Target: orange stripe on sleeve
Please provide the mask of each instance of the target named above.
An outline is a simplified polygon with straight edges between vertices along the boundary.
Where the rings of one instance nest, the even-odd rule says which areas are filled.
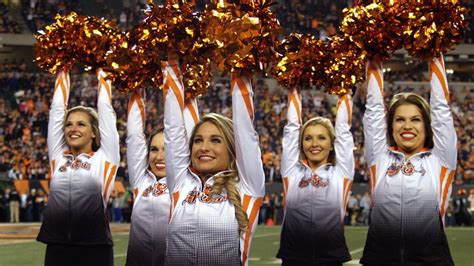
[[[442,168],[441,166],[440,178],[439,176],[440,180],[440,187],[443,187],[444,179],[445,181],[446,177],[447,168],[443,166]],[[440,194],[440,198],[442,196],[441,192]]]
[[[177,204],[179,197],[179,192],[175,192],[174,194],[173,192],[173,208],[175,208]]]
[[[57,76],[54,89],[53,93],[55,93],[58,87],[60,87],[62,82],[62,73],[61,73]]]
[[[443,69],[444,71],[445,69],[445,67],[444,62],[442,58],[442,56],[438,56],[436,57],[439,62],[441,65]]]
[[[344,177],[343,184],[343,206],[347,205],[346,204],[346,187],[349,180],[345,178]]]
[[[110,171],[110,173],[108,177],[104,192],[103,193],[103,198],[106,199],[107,193],[112,180],[115,174],[115,172],[117,168],[117,166],[115,165],[113,165]]]
[[[253,116],[254,114],[252,104],[250,97],[250,94],[242,79],[239,77],[237,77],[232,80],[232,87],[233,89],[236,83],[241,93],[245,103],[247,110],[249,114],[249,116],[253,121]]]
[[[250,242],[251,230],[252,229],[258,213],[263,200],[261,197],[256,199],[252,208],[249,219],[249,228],[245,234],[245,238],[244,247],[242,258],[242,265],[245,265],[248,257],[249,246]]]
[[[182,112],[184,109],[184,99],[182,94],[177,85],[172,78],[171,75],[167,75],[167,82],[166,82],[171,88],[176,96],[178,100],[179,105]]]
[[[284,187],[283,200],[283,209],[286,209],[286,200],[288,189],[288,178],[287,176],[283,178]]]
[[[371,173],[370,180],[371,186],[370,184],[371,190],[371,194],[373,195],[376,183],[376,166],[375,164],[371,166]]]
[[[243,202],[242,207],[245,212],[247,212],[247,211],[251,198],[252,197],[246,194],[244,194]]]
[[[127,108],[127,114],[129,114],[131,109],[133,105],[137,99],[137,95],[135,94],[134,93],[130,100]]]
[[[180,72],[176,64],[178,64],[176,63],[174,64],[171,65],[171,66],[176,76],[177,74],[177,77],[180,73]]]
[[[145,127],[145,109],[143,101],[141,101],[138,97],[137,101],[138,107],[139,108],[142,121],[143,127]]]
[[[301,126],[302,122],[302,117],[300,109],[300,105],[297,99],[296,100],[296,96],[291,92],[290,97],[290,102],[293,103],[294,106],[296,110],[298,116],[298,120]]]
[[[348,183],[346,188],[346,184],[344,187],[345,188],[344,193],[344,201],[343,206],[344,210],[346,210],[349,198],[349,196],[353,183],[353,182],[346,178],[345,179],[345,184],[347,179]]]
[[[370,75],[374,75],[375,79],[376,79],[379,86],[380,92],[383,95],[382,77],[381,77],[379,72],[377,70],[377,66],[375,66],[373,62],[371,62],[367,71],[367,77],[368,77],[367,81],[368,83],[370,79]]]
[[[351,108],[349,102],[348,95],[346,94],[339,98],[339,99],[336,106],[336,108],[338,111],[343,101],[345,103],[347,112],[348,112],[348,124],[351,125]]]
[[[194,105],[192,104],[193,100],[190,99],[186,101],[186,106],[190,112],[195,124],[197,124],[199,120],[198,117],[196,110]]]
[[[344,178],[343,193],[343,208],[345,209],[347,205],[348,201],[348,197],[350,192],[351,186],[352,188],[352,183],[348,178]]]
[[[110,166],[110,162],[107,161],[105,162],[104,171],[103,183],[105,184],[107,175],[106,175]]]
[[[446,199],[450,187],[451,187],[455,172],[454,170],[451,170],[446,184],[444,187],[443,193],[441,199],[442,201],[442,205],[440,210],[441,218],[445,217],[444,216]]]
[[[110,102],[112,98],[110,85],[107,82],[102,76],[100,79],[100,83],[101,85],[106,91],[109,97]]]
[[[140,111],[142,122],[142,124],[145,124],[145,108],[143,102],[142,100],[141,102],[140,96],[136,94],[134,94],[130,100],[129,103],[127,110],[127,113],[130,113],[131,109],[132,108],[134,103],[137,102],[138,107]]]
[[[49,171],[48,179],[51,179],[55,168],[55,165],[56,161],[54,160],[52,160],[51,164],[50,173]]]
[[[169,210],[169,221],[167,222],[170,222],[172,217],[172,212],[175,207],[177,204],[177,202],[179,198],[179,192],[176,192],[172,194],[173,198],[173,205],[170,205]]]
[[[448,90],[446,81],[445,77],[437,65],[433,62],[432,61],[431,68],[432,70],[436,76],[439,80],[442,86],[443,92],[444,92],[446,101],[449,103],[449,90]],[[431,77],[432,79],[432,74]]]
[[[137,187],[133,189],[133,194],[135,201],[137,197],[139,191]]]
[[[67,90],[66,86],[69,86],[64,82],[68,82],[64,80],[63,76],[66,73],[62,72],[58,75],[56,86],[54,91],[56,91],[57,87],[59,86],[61,89],[63,96],[63,100],[66,105],[68,100],[67,97]]]

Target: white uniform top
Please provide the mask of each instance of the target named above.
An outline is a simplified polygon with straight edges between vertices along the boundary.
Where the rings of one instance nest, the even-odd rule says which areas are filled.
[[[352,101],[350,95],[345,95],[339,98],[335,126],[336,136],[334,144],[336,159],[336,165],[326,164],[321,166],[313,172],[306,162],[299,160],[300,154],[300,132],[302,124],[301,111],[301,93],[295,89],[290,92],[289,96],[287,116],[288,121],[283,133],[282,171],[285,201],[285,216],[282,231],[280,248],[277,257],[293,262],[298,261],[302,264],[329,263],[343,262],[351,259],[345,242],[343,221],[354,174],[354,157],[353,153],[354,145],[353,138],[350,130],[352,111]]]
[[[143,98],[137,93],[133,93],[130,99],[128,108],[127,131],[127,161],[130,180],[134,193],[135,198],[132,215],[132,219],[126,265],[164,265],[166,246],[166,236],[168,227],[171,201],[170,196],[165,177],[158,180],[154,174],[149,170],[148,153],[148,145],[144,131],[146,112],[145,103]],[[185,117],[186,131],[191,132],[198,118],[197,104],[195,99],[190,99],[186,105],[187,115]]]
[[[69,73],[61,72],[57,77],[50,111],[47,142],[52,175],[48,205],[45,210],[43,223],[37,239],[42,242],[47,243],[86,245],[102,244],[113,245],[108,219],[106,213],[106,204],[114,185],[115,175],[120,161],[119,146],[119,137],[116,127],[116,116],[111,103],[112,98],[110,81],[106,79],[106,73],[99,69],[98,75],[99,84],[98,89],[98,101],[97,105],[99,120],[100,140],[100,147],[97,151],[86,154],[80,154],[75,158],[67,149],[64,137],[64,122],[70,88]]]
[[[368,61],[366,74],[368,84],[366,109],[364,117],[364,128],[366,157],[370,172],[370,184],[372,195],[372,204],[368,236],[361,263],[376,265],[386,264],[407,265],[411,263],[419,263],[425,265],[453,265],[444,231],[444,216],[451,191],[451,184],[454,176],[457,156],[456,145],[457,139],[449,104],[449,93],[443,60],[441,56],[430,61],[431,91],[430,101],[431,111],[431,124],[434,134],[434,148],[430,150],[424,149],[420,152],[407,159],[396,147],[388,147],[386,137],[386,126],[385,109],[383,99],[383,81],[382,64]]]
[[[170,62],[163,67],[169,70],[164,72],[165,126],[165,153],[167,168],[167,183],[172,196],[173,208],[167,240],[166,265],[247,265],[251,239],[256,227],[256,221],[264,192],[264,176],[259,145],[258,136],[253,127],[253,108],[251,83],[249,79],[239,77],[232,80],[232,90],[233,128],[235,136],[236,158],[240,181],[238,187],[241,196],[243,208],[249,217],[249,232],[240,236],[233,204],[227,200],[225,188],[220,195],[210,195],[209,191],[214,181],[214,177],[209,178],[203,185],[200,178],[189,169],[190,163],[190,152],[183,122],[184,96],[181,75],[175,62]]]

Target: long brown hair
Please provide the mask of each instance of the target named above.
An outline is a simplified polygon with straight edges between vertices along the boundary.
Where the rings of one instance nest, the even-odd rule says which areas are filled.
[[[223,188],[225,188],[227,192],[227,199],[234,205],[236,218],[239,226],[239,230],[241,234],[247,231],[249,224],[249,220],[247,215],[242,206],[240,195],[237,186],[239,179],[236,163],[235,141],[232,120],[224,116],[214,113],[209,113],[201,118],[194,128],[190,139],[189,146],[191,152],[196,134],[200,126],[207,122],[211,123],[216,126],[222,135],[229,154],[230,162],[228,170],[216,176],[215,176],[213,185],[211,191],[216,194],[220,194]]]
[[[422,96],[418,94],[409,92],[405,92],[394,95],[390,102],[387,115],[387,138],[389,146],[397,146],[397,145],[393,137],[393,121],[395,112],[397,108],[403,105],[411,104],[416,106],[420,111],[424,124],[425,136],[424,147],[430,149],[434,148],[433,131],[431,125],[430,107],[426,100]]]

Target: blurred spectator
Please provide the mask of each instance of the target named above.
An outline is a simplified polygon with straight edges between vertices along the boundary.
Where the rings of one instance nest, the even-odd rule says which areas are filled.
[[[467,196],[466,189],[462,189],[458,190],[458,196],[456,197],[455,198],[453,203],[454,207],[454,213],[457,225],[466,225],[470,226],[471,224],[471,217],[470,213],[468,209],[468,200]]]
[[[352,192],[349,197],[348,203],[347,206],[347,215],[346,215],[344,224],[346,225],[350,225],[355,224],[356,213],[359,208],[359,204],[357,199],[355,195]]]
[[[34,33],[41,29],[46,25],[50,24],[54,22],[54,18],[56,14],[65,15],[73,11],[81,15],[81,10],[79,7],[78,1],[56,0],[22,0],[22,14],[24,18],[29,29]]]
[[[0,221],[3,222],[9,222],[10,220],[10,205],[9,203],[10,191],[7,187],[5,190],[1,191],[0,192],[0,208],[1,212]]]
[[[265,195],[263,199],[262,203],[260,207],[259,217],[258,221],[259,220],[258,224],[266,224],[268,217],[268,213],[270,205],[270,197],[269,195]]]
[[[34,203],[36,196],[36,189],[32,188],[34,189],[31,189],[30,194],[27,195],[26,203],[25,222],[32,222],[33,220],[33,209]]]
[[[47,202],[47,196],[44,191],[45,190],[39,189],[36,197],[35,198],[34,206],[33,211],[33,217],[34,221],[37,221],[42,222],[43,218],[43,212],[46,206]]]
[[[364,192],[364,194],[359,203],[361,210],[361,214],[362,214],[361,218],[363,225],[366,225],[366,227],[369,223],[369,215],[371,204],[371,199],[369,193],[370,192]]]
[[[456,225],[456,221],[453,208],[453,201],[451,197],[448,202],[448,205],[445,217],[445,220],[446,226],[454,226]]]
[[[114,217],[114,221],[118,223],[122,223],[124,221],[122,212],[124,207],[125,201],[124,193],[123,192],[119,192],[117,196],[113,200]]]
[[[16,19],[10,14],[9,13],[9,8],[4,2],[0,3],[0,33],[22,33],[23,29],[22,28]]]
[[[16,223],[20,222],[20,218],[19,220],[20,214],[20,197],[15,187],[12,187],[9,197],[10,207],[10,222],[12,223]]]
[[[281,225],[283,221],[284,214],[283,203],[283,195],[276,194],[272,194],[274,198],[273,203],[274,213],[273,217],[276,225]]]

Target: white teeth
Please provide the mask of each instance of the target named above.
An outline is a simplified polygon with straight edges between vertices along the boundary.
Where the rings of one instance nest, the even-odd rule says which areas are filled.
[[[165,164],[163,163],[158,163],[154,165],[158,168],[165,168]]]
[[[199,158],[198,156],[199,160],[204,161],[209,161],[213,160],[213,158],[209,156],[199,156]]]
[[[322,150],[317,149],[315,150],[310,150],[310,153],[315,154],[319,154]]]
[[[402,136],[404,138],[413,138],[416,136],[412,133],[403,133]]]
[[[70,135],[71,140],[72,139],[76,139],[81,137],[78,135]]]

